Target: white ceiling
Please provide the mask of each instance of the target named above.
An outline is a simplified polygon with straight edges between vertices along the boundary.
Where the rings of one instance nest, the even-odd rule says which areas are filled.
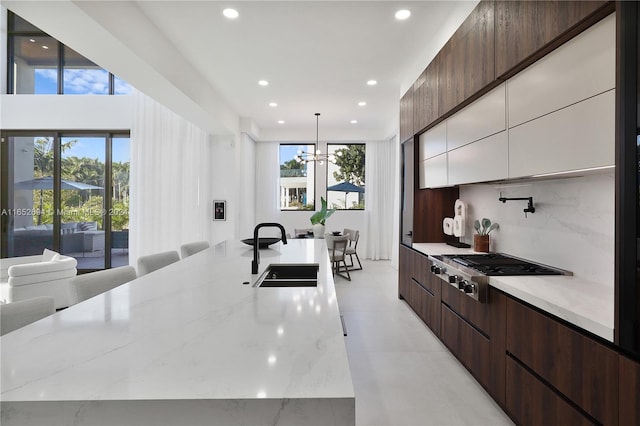
[[[147,86],[150,74],[145,78],[131,69],[143,62],[211,115],[218,115],[222,104],[238,116],[249,118],[266,134],[305,132],[312,140],[315,136],[315,112],[320,112],[320,133],[338,134],[386,137],[397,127],[399,98],[475,6],[475,1],[166,1],[106,2],[102,1],[42,2],[50,11],[34,13],[32,22],[67,44],[165,104],[176,97],[160,96],[160,86]],[[70,6],[74,7],[73,21],[83,18],[85,31],[71,31],[68,26]],[[26,19],[35,8],[21,7],[19,2],[7,1],[8,6]],[[406,21],[395,20],[394,12],[404,8],[411,10],[412,16]],[[241,14],[235,21],[222,16],[222,9],[232,7]],[[130,49],[127,55],[108,55],[98,50]],[[257,82],[261,79],[269,80],[269,87],[260,87]],[[86,28],[96,28],[93,42]],[[365,84],[370,78],[379,83],[372,87]],[[357,106],[358,101],[367,101],[366,107]],[[268,107],[269,102],[278,102],[277,108]],[[52,13],[56,6],[61,13]]]

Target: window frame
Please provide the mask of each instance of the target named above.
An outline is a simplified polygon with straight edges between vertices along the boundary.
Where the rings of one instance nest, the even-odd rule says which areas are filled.
[[[7,94],[14,94],[14,84],[16,76],[14,72],[13,61],[15,55],[14,42],[15,36],[31,36],[35,37],[42,36],[50,37],[55,41],[58,54],[58,62],[56,67],[57,75],[57,95],[64,95],[64,77],[65,47],[75,51],[72,47],[64,45],[63,43],[43,31],[23,30],[14,30],[14,17],[18,17],[26,22],[29,22],[8,10],[7,19],[7,55],[6,59],[7,71]],[[108,90],[106,94],[97,94],[101,96],[115,95],[115,75],[101,67],[99,68],[108,72]],[[74,94],[74,96],[81,96],[84,94]],[[93,62],[88,59],[83,56],[88,61]],[[36,92],[32,94],[38,95]]]
[[[14,169],[10,163],[13,157],[9,151],[9,138],[16,137],[28,137],[45,136],[53,139],[54,212],[61,210],[61,189],[60,184],[62,177],[61,163],[62,165],[61,146],[62,138],[73,137],[100,137],[105,139],[105,155],[104,194],[113,194],[112,177],[113,168],[112,149],[113,139],[120,138],[131,138],[130,131],[118,130],[2,130],[0,134],[0,209],[10,209],[13,192],[13,175],[9,173]],[[108,214],[112,209],[112,197],[103,195],[103,209],[105,213],[103,219],[103,229],[105,233],[105,247],[112,248],[111,234],[112,224]],[[3,215],[0,218],[0,249],[1,257],[6,257],[8,250],[8,217]],[[54,249],[59,249],[61,243],[60,239],[61,215],[54,213],[53,220],[54,229],[53,236]],[[104,250],[104,269],[112,268],[111,255],[111,250]],[[82,269],[81,272],[90,272],[103,269]]]
[[[330,146],[340,146],[361,145],[365,147],[365,168],[366,166],[366,143],[360,142],[327,142],[326,146],[327,154],[330,154]],[[325,175],[325,199],[329,202],[328,192],[329,182],[329,168],[327,165]],[[366,209],[366,205],[363,200],[364,208],[336,208],[337,211],[363,211]],[[340,192],[338,191],[330,191],[333,192]],[[366,180],[365,183],[366,186]]]
[[[282,202],[280,194],[278,202],[281,212],[311,212],[315,211],[316,206],[317,190],[317,168],[315,163],[314,165],[314,176],[312,185],[314,197],[313,209],[282,209]],[[278,169],[279,175],[278,182],[278,186],[280,189],[280,178],[281,180],[280,171],[280,150],[282,146],[313,146],[313,152],[318,149],[316,143],[300,142],[286,142],[278,144]],[[307,186],[307,191],[309,188]]]

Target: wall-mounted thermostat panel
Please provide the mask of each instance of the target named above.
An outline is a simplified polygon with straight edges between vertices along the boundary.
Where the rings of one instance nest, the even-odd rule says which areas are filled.
[[[226,220],[226,201],[224,200],[214,200],[213,203],[213,220],[215,221],[222,220],[222,221]]]

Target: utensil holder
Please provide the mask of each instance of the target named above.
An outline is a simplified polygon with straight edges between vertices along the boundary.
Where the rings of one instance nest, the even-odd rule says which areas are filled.
[[[490,240],[489,235],[483,235],[475,234],[474,237],[474,251],[479,252],[484,252],[488,253],[489,252],[489,248]]]

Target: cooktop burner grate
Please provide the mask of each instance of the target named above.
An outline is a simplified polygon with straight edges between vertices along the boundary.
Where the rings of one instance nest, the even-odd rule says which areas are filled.
[[[452,255],[443,256],[454,262],[475,270],[487,276],[511,276],[534,275],[563,275],[565,272],[516,258],[497,253],[492,253],[488,254]]]

